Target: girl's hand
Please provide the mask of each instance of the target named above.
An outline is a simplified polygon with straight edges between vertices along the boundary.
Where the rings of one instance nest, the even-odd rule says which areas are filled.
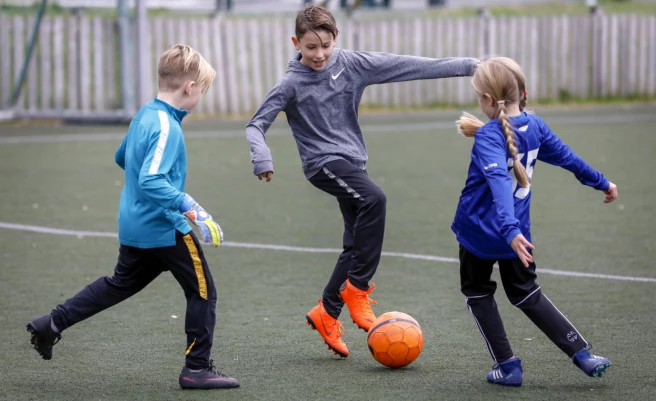
[[[617,186],[611,182],[609,187],[607,190],[603,191],[606,195],[606,197],[604,201],[604,203],[610,203],[617,199],[618,195]]]
[[[529,242],[526,239],[522,234],[518,234],[517,236],[513,238],[510,244],[511,248],[516,252],[524,266],[528,268],[529,264],[533,262],[532,254],[525,248],[535,249],[533,245]]]
[[[270,182],[272,178],[273,174],[272,170],[267,172],[261,173],[257,175],[257,177],[259,180],[266,179],[266,182]]]

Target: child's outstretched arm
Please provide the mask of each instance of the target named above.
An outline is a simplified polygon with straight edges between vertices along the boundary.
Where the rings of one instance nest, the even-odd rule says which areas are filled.
[[[514,200],[512,179],[507,169],[505,141],[502,136],[492,132],[479,131],[475,136],[472,154],[472,161],[480,167],[492,192],[498,217],[501,222],[501,234],[516,253],[526,268],[533,261],[531,253],[526,248],[534,249],[533,245],[525,239],[519,227],[519,221],[514,214]]]
[[[566,144],[540,119],[540,127],[543,137],[537,159],[553,165],[561,167],[573,173],[578,180],[583,184],[602,191],[607,195],[603,203],[609,203],[613,201],[617,198],[617,187],[607,179],[606,179],[602,173],[593,168],[579,156]]]
[[[166,176],[176,163],[179,150],[183,140],[181,132],[167,129],[151,133],[146,132],[142,126],[141,128],[148,137],[148,145],[145,158],[139,174],[139,186],[147,197],[162,208],[173,211],[178,212],[183,200],[184,194],[170,184]]]
[[[365,85],[369,85],[396,82],[425,79],[433,79],[453,77],[472,76],[476,69],[479,60],[475,58],[468,58],[458,57],[438,59],[378,52],[349,52],[350,61],[354,68],[354,73],[359,74]]]
[[[267,95],[246,127],[246,136],[250,146],[250,154],[254,173],[261,181],[264,177],[268,183],[272,178],[273,172],[273,164],[271,152],[266,143],[265,133],[276,118],[280,111],[284,110],[288,102],[288,98],[283,89],[280,81]]]

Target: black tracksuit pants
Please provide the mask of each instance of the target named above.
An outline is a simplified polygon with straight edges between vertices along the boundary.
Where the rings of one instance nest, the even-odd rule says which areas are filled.
[[[510,302],[517,307],[556,345],[570,357],[583,348],[587,346],[587,342],[569,321],[542,292],[536,281],[535,263],[531,263],[528,268],[524,267],[519,258],[498,260],[500,274],[505,292]],[[490,279],[496,260],[481,259],[460,245],[460,263],[461,291],[466,297],[466,303],[478,326],[486,342],[489,351],[495,362],[503,362],[514,355],[506,336],[505,330],[494,299],[496,288],[496,282]]]
[[[61,332],[69,327],[129,298],[144,288],[164,271],[170,271],[181,286],[184,291],[187,302],[185,321],[185,331],[187,335],[186,365],[193,369],[206,368],[209,364],[215,324],[215,315],[217,296],[213,280],[200,245],[193,232],[184,235],[176,231],[176,246],[144,249],[121,245],[119,251],[118,262],[112,277],[102,277],[91,283],[71,298],[56,307],[51,314],[55,324]]]
[[[314,186],[331,195],[336,197],[344,220],[343,251],[340,256],[323,294],[322,301],[327,312],[336,319],[341,312],[343,305],[339,292],[341,285],[348,279],[355,287],[365,290],[369,289],[369,282],[374,275],[378,266],[383,245],[386,211],[386,197],[382,190],[372,182],[365,171],[361,170],[345,160],[336,160],[325,164],[321,171],[309,180]]]

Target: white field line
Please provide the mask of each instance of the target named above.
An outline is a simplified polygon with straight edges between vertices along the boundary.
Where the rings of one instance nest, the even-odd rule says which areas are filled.
[[[125,136],[125,132],[110,132],[106,133],[37,135],[0,137],[0,145],[32,143],[88,142],[96,142],[119,141]],[[451,129],[456,133],[455,122],[437,121],[434,122],[379,124],[363,123],[361,127],[365,135],[380,133],[397,133],[402,134],[414,131],[421,131]],[[634,114],[629,117],[625,115],[606,115],[577,117],[571,116],[548,118],[547,122],[551,125],[578,125],[601,124],[614,124],[625,123],[628,118],[631,122],[648,121],[656,121],[656,113],[652,114]],[[185,131],[185,139],[214,139],[240,137],[245,137],[245,130],[223,130],[219,128],[212,131]],[[269,130],[266,135],[280,136],[292,134],[289,128],[275,128]],[[407,116],[401,116],[398,118],[412,118]]]
[[[5,222],[0,222],[0,227],[5,229],[49,234],[82,237],[96,237],[117,238],[118,234],[114,232],[80,231],[11,223]],[[326,253],[337,254],[341,252],[341,249],[333,248],[323,248],[301,247],[267,244],[247,243],[226,241],[220,246],[227,247],[233,247],[257,249],[265,249],[281,251],[307,253]],[[622,281],[647,282],[652,282],[656,283],[656,278],[625,276],[577,272],[538,268],[538,273],[543,274],[561,276],[591,278],[604,279]],[[394,257],[452,263],[458,263],[459,259],[439,256],[407,253],[387,252],[383,252],[382,255],[388,257]]]

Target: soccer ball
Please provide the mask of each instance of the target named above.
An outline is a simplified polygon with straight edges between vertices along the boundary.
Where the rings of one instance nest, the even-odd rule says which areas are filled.
[[[368,334],[367,341],[369,349],[374,359],[383,365],[392,368],[399,368],[407,366],[415,360],[420,354],[423,348],[424,341],[422,331],[417,321],[407,314],[395,311],[385,313],[379,316],[373,324]]]

